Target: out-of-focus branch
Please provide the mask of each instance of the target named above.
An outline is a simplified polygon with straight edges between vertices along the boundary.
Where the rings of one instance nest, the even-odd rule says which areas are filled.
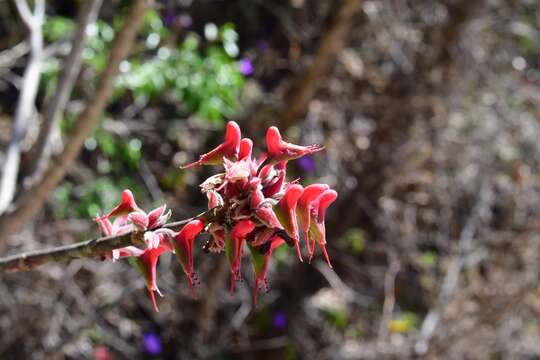
[[[28,271],[47,263],[51,263],[68,262],[75,259],[88,258],[99,258],[109,251],[120,248],[132,245],[145,246],[143,239],[143,232],[131,232],[123,235],[103,237],[45,250],[36,251],[9,256],[0,259],[0,273],[5,272],[17,272]],[[189,221],[207,216],[208,212],[204,212],[192,218],[166,224],[162,227],[177,231]]]
[[[22,194],[17,201],[15,210],[0,216],[0,240],[17,232],[40,211],[49,194],[63,178],[68,168],[76,158],[86,138],[97,125],[104,109],[112,93],[114,82],[119,70],[119,65],[127,56],[135,39],[145,14],[151,2],[150,0],[135,0],[125,17],[123,26],[115,38],[111,48],[106,68],[101,75],[97,88],[94,95],[84,110],[79,116],[69,135],[67,143],[62,153],[52,158],[41,180]]]
[[[15,114],[12,128],[11,139],[7,149],[6,156],[2,171],[2,176],[0,180],[0,214],[4,213],[11,203],[15,195],[17,179],[19,171],[21,154],[21,143],[24,137],[29,122],[34,110],[34,104],[38,89],[43,59],[43,48],[42,25],[44,17],[45,4],[43,0],[37,0],[33,14],[25,0],[16,0],[15,4],[21,18],[28,28],[29,32],[30,50],[30,55],[22,83],[21,90]]]
[[[0,52],[0,69],[7,68],[11,67],[17,60],[27,54],[30,50],[30,46],[27,41],[23,41],[9,49]]]
[[[414,347],[416,354],[420,355],[424,355],[428,352],[431,340],[436,330],[444,310],[452,298],[459,283],[460,275],[468,257],[472,251],[473,242],[475,234],[482,221],[489,211],[489,207],[493,201],[490,187],[487,182],[482,185],[478,195],[478,199],[467,222],[461,232],[458,244],[458,252],[452,259],[449,265],[445,276],[442,282],[440,291],[434,307],[429,311],[424,320],[421,327],[419,338]]]
[[[293,85],[290,92],[291,96],[285,107],[285,110],[280,118],[280,127],[284,129],[292,125],[296,119],[302,116],[306,112],[309,102],[313,97],[318,89],[322,78],[328,70],[336,55],[340,53],[345,44],[346,37],[351,28],[353,17],[361,11],[362,0],[344,0],[327,32],[323,36],[313,62],[305,74],[302,74]]]
[[[46,108],[44,114],[42,127],[38,137],[32,149],[29,162],[26,171],[26,175],[30,176],[32,182],[39,180],[39,172],[44,170],[49,158],[50,148],[50,143],[53,132],[58,126],[59,120],[65,109],[82,64],[82,55],[87,39],[87,27],[96,21],[103,0],[91,0],[82,3],[77,22],[77,30],[73,39],[70,52],[63,62],[62,69],[56,91],[53,97]]]

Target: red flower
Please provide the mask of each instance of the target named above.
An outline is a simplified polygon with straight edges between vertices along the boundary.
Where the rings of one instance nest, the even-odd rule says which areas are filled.
[[[153,210],[148,214],[138,207],[131,191],[126,189],[122,193],[121,202],[107,214],[95,219],[105,236],[116,236],[125,234],[135,230],[138,231],[144,231],[144,239],[147,245],[147,249],[140,249],[134,246],[129,246],[112,250],[111,254],[107,254],[105,257],[114,261],[126,257],[132,256],[136,258],[137,265],[145,278],[146,283],[154,309],[158,311],[157,305],[155,300],[154,291],[157,291],[161,295],[156,282],[156,269],[159,256],[165,252],[171,252],[172,248],[168,238],[169,234],[172,230],[159,228],[165,224],[171,215],[170,211],[166,212],[166,205],[163,205]],[[110,218],[115,217],[114,221],[111,223]]]
[[[217,165],[223,163],[223,158],[235,159],[237,158],[239,150],[241,135],[240,129],[237,123],[233,121],[228,121],[226,128],[226,132],[224,142],[219,145],[211,151],[200,156],[199,160],[181,167],[183,169],[189,168],[201,165]]]
[[[129,213],[140,210],[135,201],[133,194],[130,190],[126,189],[122,193],[121,198],[121,202],[106,215],[103,216],[111,218],[109,217],[127,216]]]
[[[252,153],[253,143],[251,139],[247,138],[242,138],[244,139],[241,139],[239,147],[238,160],[251,159]]]
[[[262,286],[266,292],[268,289],[268,285],[266,275],[272,256],[274,250],[285,243],[283,239],[278,236],[274,236],[270,241],[270,245],[265,249],[267,253],[261,254],[259,249],[250,246],[250,250],[252,257],[252,262],[255,274],[255,285],[253,291],[253,301],[256,306],[257,302],[258,292]]]
[[[310,237],[312,244],[312,248],[314,248],[315,240],[319,245],[329,266],[332,267],[329,257],[326,250],[326,240],[325,225],[324,221],[325,217],[325,212],[329,205],[335,201],[338,195],[336,191],[330,189],[324,191],[320,197],[316,201],[311,210],[311,218],[309,230]],[[313,251],[310,255],[310,262],[313,255]]]
[[[232,121],[227,124],[225,140],[213,150],[201,156],[199,160],[182,168],[187,168],[200,165],[223,164],[224,172],[211,176],[199,186],[208,199],[208,211],[204,221],[199,219],[190,221],[177,233],[163,226],[171,216],[164,205],[147,213],[139,208],[129,190],[123,191],[121,203],[107,214],[96,219],[103,233],[108,236],[124,234],[134,231],[143,232],[146,249],[130,246],[114,250],[106,256],[114,260],[128,256],[135,256],[145,278],[154,309],[158,311],[154,291],[161,295],[157,286],[156,269],[159,257],[164,253],[174,251],[188,280],[189,287],[193,292],[196,279],[193,262],[193,249],[196,236],[205,230],[211,237],[203,247],[206,252],[218,253],[224,250],[230,262],[231,280],[230,291],[234,291],[236,283],[241,277],[241,261],[245,243],[249,247],[255,272],[254,303],[260,287],[267,288],[266,274],[274,250],[284,243],[296,249],[298,257],[302,262],[302,252],[300,248],[300,231],[304,236],[310,261],[313,255],[315,243],[319,244],[327,262],[331,266],[326,249],[325,211],[337,197],[337,193],[324,184],[314,184],[303,188],[297,180],[287,181],[287,161],[322,150],[320,145],[301,146],[284,142],[276,126],[269,128],[266,134],[267,153],[253,159],[253,140],[246,138],[241,139],[240,127]]]
[[[256,178],[251,182],[252,191],[250,197],[250,206],[258,220],[266,226],[273,229],[276,228],[281,229],[283,228],[272,208],[272,204],[267,200],[265,200],[265,196],[261,190],[260,179]]]
[[[311,216],[311,212],[312,208],[316,205],[316,200],[323,192],[329,188],[327,184],[313,184],[304,188],[303,193],[298,200],[297,205],[297,216],[298,224],[302,231],[304,235],[309,256],[311,258],[315,249],[311,245],[309,234]]]
[[[320,151],[324,149],[323,146],[315,144],[307,146],[303,146],[297,145],[283,141],[278,128],[273,126],[268,129],[266,135],[266,141],[268,156],[271,163],[274,163],[296,159],[305,155]]]
[[[293,184],[287,187],[283,196],[276,207],[276,213],[280,221],[287,233],[294,241],[298,256],[300,261],[303,261],[299,243],[299,234],[296,210],[298,201],[302,195],[304,190],[301,185]]]
[[[156,248],[146,249],[141,255],[136,258],[139,269],[143,275],[145,279],[146,285],[149,292],[153,307],[156,312],[159,312],[156,301],[154,293],[155,290],[160,296],[163,296],[159,289],[157,285],[156,274],[157,263],[160,255],[166,252],[170,251],[170,247],[166,246],[163,244]]]
[[[230,291],[234,292],[236,281],[241,278],[240,270],[242,253],[243,253],[243,245],[246,239],[246,236],[254,230],[255,226],[254,222],[248,219],[244,219],[236,223],[231,230],[230,234],[226,235],[226,243],[225,241],[226,252],[230,262],[231,280],[231,284]]]
[[[285,160],[274,165],[268,165],[273,167],[273,168],[271,173],[275,174],[274,177],[270,177],[267,181],[263,189],[263,194],[267,197],[271,197],[281,192],[285,183],[286,171],[286,167],[287,163]]]
[[[204,228],[204,222],[197,219],[189,222],[175,235],[172,244],[175,250],[176,255],[180,263],[187,278],[189,286],[195,297],[195,293],[193,288],[196,277],[193,264],[193,243],[196,237]]]

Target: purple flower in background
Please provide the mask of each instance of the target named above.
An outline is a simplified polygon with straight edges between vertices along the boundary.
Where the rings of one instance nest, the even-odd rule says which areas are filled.
[[[279,311],[275,313],[272,318],[272,323],[275,328],[280,329],[284,329],[287,325],[287,317],[285,314],[285,313]]]
[[[172,26],[175,20],[175,16],[174,14],[169,12],[170,13],[166,13],[162,18],[163,22],[165,25],[165,26],[170,27]]]
[[[191,28],[193,21],[190,15],[188,14],[182,14],[181,16],[180,14],[178,21],[181,27],[182,26],[184,28]]]
[[[160,338],[156,333],[155,333],[148,332],[143,334],[143,338],[144,348],[147,353],[154,356],[160,355],[162,352],[162,346]]]
[[[300,169],[304,172],[310,174],[310,173],[314,173],[316,170],[316,165],[314,160],[312,156],[305,156],[299,159],[298,159],[297,163]]]
[[[259,52],[265,52],[269,49],[269,45],[267,41],[263,40],[262,40],[257,43],[256,47]]]
[[[245,76],[248,76],[252,74],[254,70],[253,64],[252,64],[251,60],[247,58],[244,58],[240,60],[238,65],[240,73]]]

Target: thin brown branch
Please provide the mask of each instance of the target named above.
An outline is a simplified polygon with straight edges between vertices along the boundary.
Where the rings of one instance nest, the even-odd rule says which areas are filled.
[[[291,93],[292,95],[285,108],[280,120],[280,127],[284,129],[293,124],[295,120],[304,115],[310,101],[313,97],[318,89],[322,78],[328,70],[332,62],[335,58],[342,50],[345,44],[346,37],[350,30],[352,25],[352,20],[357,13],[361,10],[362,0],[345,0],[337,11],[335,18],[328,30],[322,38],[316,55],[313,62],[305,74],[299,77],[296,83],[292,87]]]
[[[8,256],[0,259],[0,273],[5,272],[17,272],[28,271],[47,263],[51,263],[68,262],[75,259],[90,258],[100,258],[106,253],[119,248],[132,245],[137,246],[145,245],[142,239],[143,232],[131,232],[123,235],[103,237],[63,246],[56,247],[51,249],[41,250]],[[203,218],[209,215],[208,211],[191,218],[166,224],[162,227],[177,231],[184,225],[190,221],[199,218]]]
[[[63,152],[53,158],[43,176],[42,180],[23,193],[17,201],[15,210],[0,217],[0,240],[17,232],[41,210],[49,194],[63,178],[68,168],[76,158],[86,138],[97,125],[113,90],[114,81],[119,71],[119,65],[128,55],[133,44],[145,14],[150,4],[150,0],[135,0],[125,17],[124,23],[122,28],[115,38],[112,45],[106,68],[102,73],[95,93],[83,112],[79,116],[72,130],[69,135],[69,139]]]
[[[50,143],[54,129],[57,129],[59,120],[64,111],[82,65],[82,55],[87,39],[87,27],[96,21],[103,0],[91,0],[82,3],[77,22],[77,30],[72,41],[71,50],[69,54],[63,62],[62,69],[56,91],[45,110],[43,120],[43,124],[38,137],[33,147],[28,165],[26,169],[26,174],[32,178],[32,182],[39,180],[36,176],[36,171],[44,170],[49,158],[49,153]]]

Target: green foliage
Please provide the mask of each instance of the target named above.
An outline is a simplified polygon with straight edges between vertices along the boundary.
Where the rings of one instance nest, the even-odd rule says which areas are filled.
[[[348,316],[346,310],[342,308],[333,308],[329,309],[326,309],[325,312],[326,319],[329,323],[331,325],[337,329],[341,330],[345,328],[347,326],[348,322]]]
[[[352,254],[358,255],[364,250],[365,244],[365,239],[364,230],[357,228],[352,228],[347,230],[342,239],[341,243],[346,247],[351,250]]]
[[[74,33],[75,29],[75,25],[74,21],[68,18],[57,16],[53,16],[51,17],[47,17],[43,25],[43,34],[46,40],[50,42],[58,41],[64,39]]]
[[[436,266],[437,262],[437,254],[431,251],[426,251],[421,254],[421,255],[420,259],[423,266],[427,268],[432,268]]]
[[[77,187],[70,181],[66,181],[56,188],[53,196],[55,201],[54,214],[56,218],[65,218],[69,217],[80,218],[91,218],[101,213],[106,209],[112,209],[118,202],[122,189],[127,188],[133,189],[135,193],[142,193],[140,187],[130,177],[124,177],[117,181],[110,179],[112,178],[102,177]],[[77,202],[72,200],[73,195],[77,197]]]
[[[420,322],[418,317],[415,313],[405,312],[398,317],[390,321],[389,328],[390,331],[398,333],[407,333],[418,326]]]
[[[226,23],[220,27],[210,24],[216,35],[203,44],[201,37],[193,32],[189,32],[181,43],[177,46],[169,44],[176,42],[156,11],[151,11],[146,16],[141,32],[141,38],[134,54],[129,61],[121,62],[120,73],[115,84],[113,100],[117,100],[128,92],[133,96],[138,103],[145,103],[160,97],[166,93],[170,94],[190,112],[195,114],[201,119],[219,123],[234,114],[238,106],[238,99],[244,84],[244,78],[239,71],[236,59],[239,53],[238,36],[232,23]],[[85,65],[100,73],[106,66],[107,56],[117,25],[113,27],[102,21],[98,22],[87,29],[88,38],[87,45],[83,53]],[[75,32],[75,26],[72,20],[57,16],[48,18],[44,26],[44,35],[47,41],[52,42],[68,39]],[[44,68],[42,83],[46,90],[55,87],[60,67],[57,59],[49,59]]]

